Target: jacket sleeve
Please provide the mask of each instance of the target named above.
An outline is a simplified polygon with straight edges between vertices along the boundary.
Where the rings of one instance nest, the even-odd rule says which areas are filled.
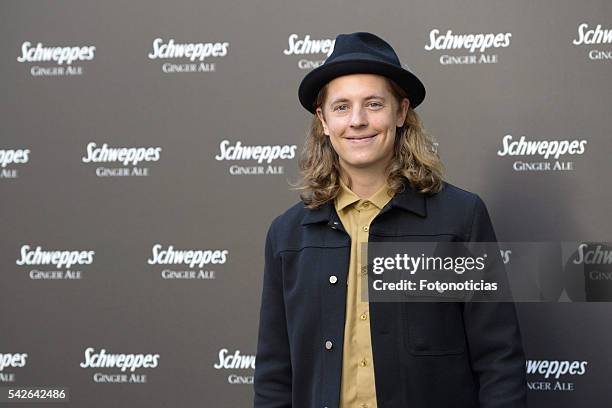
[[[280,256],[275,253],[274,242],[274,221],[268,231],[265,246],[265,260],[261,301],[258,340],[256,356],[256,366],[254,376],[254,408],[290,408],[292,403],[292,371],[283,292],[282,275],[282,266]]]
[[[466,302],[463,306],[464,321],[471,363],[479,388],[479,394],[480,408],[526,408],[526,395],[527,389],[524,351],[515,306],[513,302]],[[495,234],[486,206],[480,197],[476,196],[473,219],[469,241],[474,242],[497,242]]]

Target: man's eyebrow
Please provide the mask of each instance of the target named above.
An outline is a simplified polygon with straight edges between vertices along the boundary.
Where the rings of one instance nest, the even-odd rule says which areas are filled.
[[[386,99],[382,96],[373,94],[374,95],[370,95],[364,98],[364,100],[376,99],[380,99],[384,101]],[[340,98],[333,100],[330,104],[332,105],[341,102],[349,102],[349,100],[345,98]]]

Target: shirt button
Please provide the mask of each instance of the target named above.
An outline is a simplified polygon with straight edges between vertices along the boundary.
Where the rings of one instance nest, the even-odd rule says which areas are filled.
[[[368,404],[366,403],[362,403],[360,407],[363,408],[368,408]]]
[[[367,361],[364,357],[361,361],[360,359],[359,365],[362,367],[368,366],[367,365]]]
[[[363,205],[364,208],[368,208],[369,206],[369,202],[364,202]]]
[[[363,275],[367,275],[368,270],[367,267],[368,266],[362,266],[361,269],[361,274]]]
[[[360,319],[364,321],[367,320],[367,313],[365,312],[360,315]]]
[[[329,340],[325,342],[325,347],[327,350],[331,350],[333,346],[333,343]]]
[[[365,225],[367,226],[363,226],[363,231],[368,232],[369,230],[369,226]]]
[[[336,284],[338,279],[337,278],[335,275],[331,275],[329,278],[329,282],[332,284]]]

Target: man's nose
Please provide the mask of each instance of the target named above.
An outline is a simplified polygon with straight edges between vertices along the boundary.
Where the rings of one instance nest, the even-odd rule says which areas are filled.
[[[353,127],[358,127],[362,126],[367,125],[367,113],[366,113],[364,108],[360,106],[356,106],[352,111],[350,125]]]

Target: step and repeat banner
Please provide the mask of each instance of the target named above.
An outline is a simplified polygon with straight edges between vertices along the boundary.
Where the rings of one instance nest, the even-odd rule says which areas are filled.
[[[612,281],[610,247],[579,244],[611,241],[612,100],[612,3],[606,0],[572,1],[399,1],[377,2],[316,0],[305,2],[239,1],[25,2],[11,1],[0,4],[0,207],[0,387],[43,387],[66,390],[66,405],[78,407],[251,407],[265,236],[271,220],[300,199],[290,185],[298,180],[297,162],[311,117],[299,104],[296,90],[302,77],[332,54],[336,34],[370,30],[394,46],[403,64],[421,77],[428,91],[424,103],[417,108],[429,132],[436,138],[449,182],[479,194],[487,204],[500,242],[576,242],[576,262],[599,263],[597,280]],[[530,407],[611,407],[612,347],[611,304],[607,302],[572,302],[572,294],[560,287],[550,296],[567,302],[521,303],[518,308],[526,353]],[[506,262],[512,262],[512,249],[501,248]]]

